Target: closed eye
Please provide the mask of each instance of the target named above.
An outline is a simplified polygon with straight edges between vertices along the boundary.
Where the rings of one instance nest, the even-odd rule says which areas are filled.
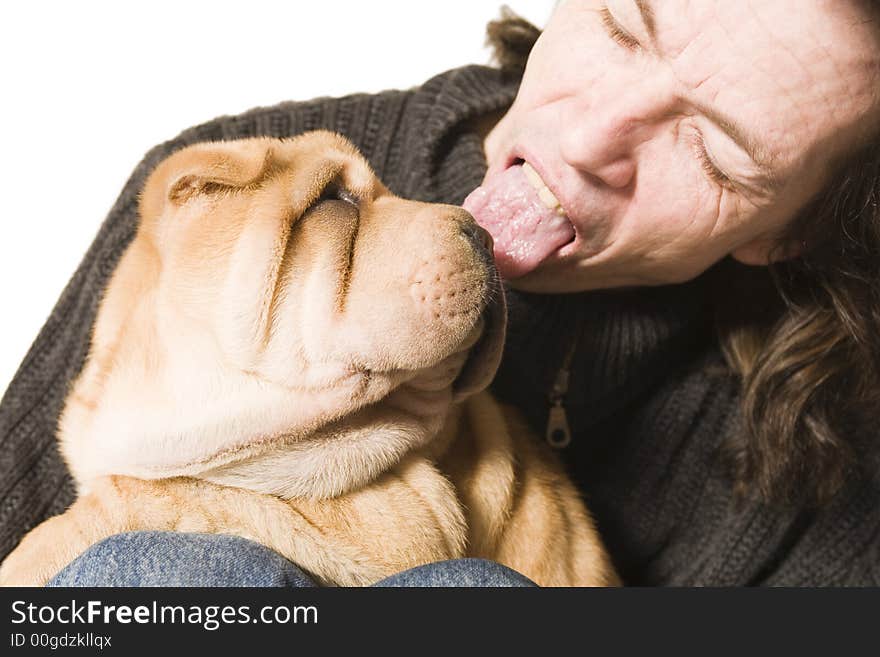
[[[612,39],[629,50],[641,50],[641,45],[637,39],[623,29],[617,22],[605,4],[600,10],[600,15],[604,26],[607,32]]]
[[[728,189],[735,189],[733,182],[714,162],[710,156],[706,147],[704,138],[701,133],[696,131],[688,137],[688,138],[702,169],[711,180],[719,185]]]
[[[338,188],[336,192],[336,198],[340,200],[350,204],[358,208],[360,205],[360,199],[354,194],[348,190],[344,188]]]
[[[313,208],[324,202],[340,201],[352,206],[358,213],[360,209],[360,198],[355,194],[340,184],[334,182],[329,184],[324,188],[319,197],[314,200],[310,205],[308,209]]]
[[[335,183],[331,183],[325,187],[321,195],[317,200],[317,202],[332,200],[344,201],[358,208],[360,204],[360,199],[353,193],[341,185]]]

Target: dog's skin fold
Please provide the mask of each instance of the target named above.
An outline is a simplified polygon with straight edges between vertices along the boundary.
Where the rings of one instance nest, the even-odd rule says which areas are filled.
[[[59,443],[81,493],[69,510],[32,530],[0,567],[0,584],[41,585],[93,543],[119,532],[146,529],[236,534],[262,543],[299,565],[323,584],[364,585],[420,564],[471,555],[500,561],[543,585],[610,585],[618,582],[586,509],[559,464],[530,433],[514,409],[503,407],[484,391],[497,368],[503,343],[504,307],[488,237],[461,208],[402,200],[389,193],[346,139],[316,131],[290,140],[255,139],[194,145],[169,156],[150,176],[142,192],[138,232],[113,273],[98,311],[89,356],[69,395],[59,423]]]

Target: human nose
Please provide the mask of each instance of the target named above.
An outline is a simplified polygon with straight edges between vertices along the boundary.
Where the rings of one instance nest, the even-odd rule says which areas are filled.
[[[668,115],[669,104],[661,90],[637,86],[618,94],[606,93],[591,93],[589,107],[575,106],[562,125],[561,158],[572,167],[590,175],[611,188],[621,189],[629,185],[636,175],[637,165],[636,151],[638,145],[650,139],[661,123],[661,117]]]

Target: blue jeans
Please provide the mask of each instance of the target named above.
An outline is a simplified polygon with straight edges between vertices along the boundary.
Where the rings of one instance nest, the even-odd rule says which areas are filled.
[[[301,569],[277,553],[255,542],[229,535],[193,534],[166,532],[132,532],[113,536],[93,546],[66,567],[49,582],[49,586],[244,586],[267,587],[311,587],[317,585]],[[386,587],[515,587],[536,585],[524,576],[500,564],[480,559],[459,559],[423,565],[391,576],[374,585]]]

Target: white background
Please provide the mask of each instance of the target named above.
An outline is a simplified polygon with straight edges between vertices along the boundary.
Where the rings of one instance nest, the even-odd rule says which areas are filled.
[[[485,23],[498,15],[502,0],[407,1],[403,0],[260,0],[166,1],[101,3],[78,0],[74,2],[7,2],[0,11],[0,125],[3,133],[0,179],[2,221],[0,248],[0,391],[5,389],[134,166],[150,147],[210,118],[280,101],[416,86],[443,70],[470,63],[488,63],[488,52],[484,47]],[[555,0],[505,0],[516,12],[542,27],[550,13]]]

